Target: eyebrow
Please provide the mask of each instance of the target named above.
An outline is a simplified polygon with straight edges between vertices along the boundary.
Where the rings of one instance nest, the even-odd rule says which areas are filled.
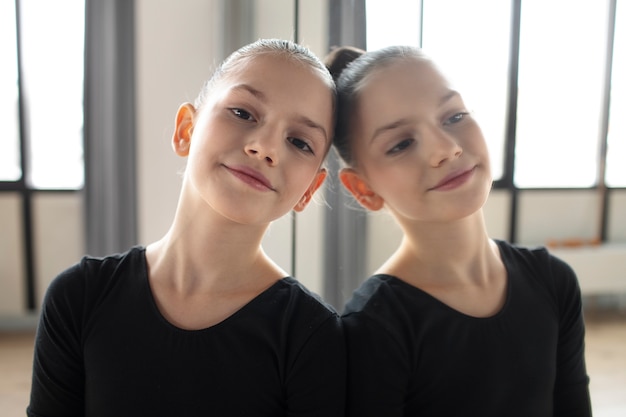
[[[323,134],[325,141],[328,139],[328,135],[326,131],[323,126],[317,123],[305,116],[300,115],[297,119],[297,122],[302,124],[308,127],[315,129],[319,131]]]
[[[440,101],[439,105],[441,106],[454,97],[459,96],[460,96],[460,93],[458,91],[454,90],[449,90],[442,98]]]
[[[412,121],[407,118],[403,118],[382,126],[376,129],[372,136],[370,142],[383,133],[388,131],[393,130],[408,124]],[[439,104],[440,107],[453,98],[461,95],[455,90],[450,90],[440,99]]]
[[[232,90],[242,90],[247,92],[259,99],[260,101],[265,102],[267,101],[267,98],[264,93],[246,84],[239,84],[232,87]]]
[[[232,87],[232,90],[241,90],[249,93],[264,103],[267,103],[267,99],[266,95],[262,92],[258,90],[247,84],[239,84]],[[309,118],[300,114],[296,119],[296,122],[306,126],[320,131],[323,135],[325,140],[329,139],[326,131],[323,126],[315,122]]]
[[[374,134],[373,134],[371,139],[370,142],[373,142],[378,136],[387,131],[393,130],[403,126],[409,124],[409,119],[405,118],[401,119],[393,122],[386,125],[384,125],[375,130]]]

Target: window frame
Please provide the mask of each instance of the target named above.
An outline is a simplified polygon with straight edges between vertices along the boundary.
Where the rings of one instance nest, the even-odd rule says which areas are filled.
[[[25,291],[25,309],[31,312],[37,309],[36,278],[36,263],[35,254],[33,198],[36,193],[75,193],[82,192],[82,187],[78,189],[70,189],[50,188],[42,189],[30,185],[26,179],[30,162],[28,156],[29,135],[26,118],[27,110],[26,101],[24,97],[22,43],[21,10],[20,0],[15,0],[15,15],[17,74],[18,138],[19,161],[21,174],[19,178],[14,181],[0,180],[0,193],[17,194],[22,203],[21,224],[23,243]]]

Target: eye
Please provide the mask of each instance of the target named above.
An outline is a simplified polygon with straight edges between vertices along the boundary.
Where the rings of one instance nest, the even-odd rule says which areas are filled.
[[[444,121],[444,125],[451,125],[456,124],[464,120],[469,113],[465,112],[459,112],[450,117]]]
[[[253,117],[250,113],[245,110],[237,108],[233,108],[229,110],[237,117],[244,120],[250,121],[254,121]]]
[[[298,138],[290,137],[292,138],[288,138],[289,142],[293,145],[300,150],[313,154],[314,154],[313,150],[309,145],[307,142]]]
[[[403,151],[412,145],[415,141],[415,140],[411,138],[408,138],[401,141],[394,146],[386,152],[386,155],[393,155],[399,153]]]

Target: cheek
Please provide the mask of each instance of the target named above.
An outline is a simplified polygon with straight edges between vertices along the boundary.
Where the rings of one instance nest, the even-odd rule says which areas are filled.
[[[488,156],[488,152],[486,140],[482,131],[477,124],[473,124],[473,128],[467,131],[465,135],[465,140],[474,150],[477,153],[484,156]]]
[[[318,168],[317,163],[307,162],[292,161],[294,162],[285,167],[287,175],[285,177],[293,192],[299,194],[303,194],[308,188],[313,181]]]
[[[405,194],[407,189],[413,187],[415,184],[410,168],[407,167],[403,168],[399,165],[392,166],[386,165],[377,167],[379,169],[371,169],[366,172],[366,177],[369,178],[368,182],[374,192],[385,199],[393,199]]]

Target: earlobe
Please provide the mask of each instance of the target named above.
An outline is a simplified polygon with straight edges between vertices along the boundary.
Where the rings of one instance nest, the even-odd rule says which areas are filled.
[[[301,212],[308,204],[317,190],[323,183],[327,175],[326,169],[322,168],[316,175],[316,176],[309,187],[296,205],[293,210],[297,212]]]
[[[368,184],[361,178],[357,172],[350,168],[344,168],[339,172],[339,177],[343,185],[364,208],[374,211],[380,210],[384,205],[384,200],[370,188]]]
[[[175,152],[178,156],[185,157],[189,155],[191,140],[193,129],[193,119],[196,111],[193,105],[189,103],[184,103],[179,108],[176,115],[175,130],[172,139],[172,145]]]

